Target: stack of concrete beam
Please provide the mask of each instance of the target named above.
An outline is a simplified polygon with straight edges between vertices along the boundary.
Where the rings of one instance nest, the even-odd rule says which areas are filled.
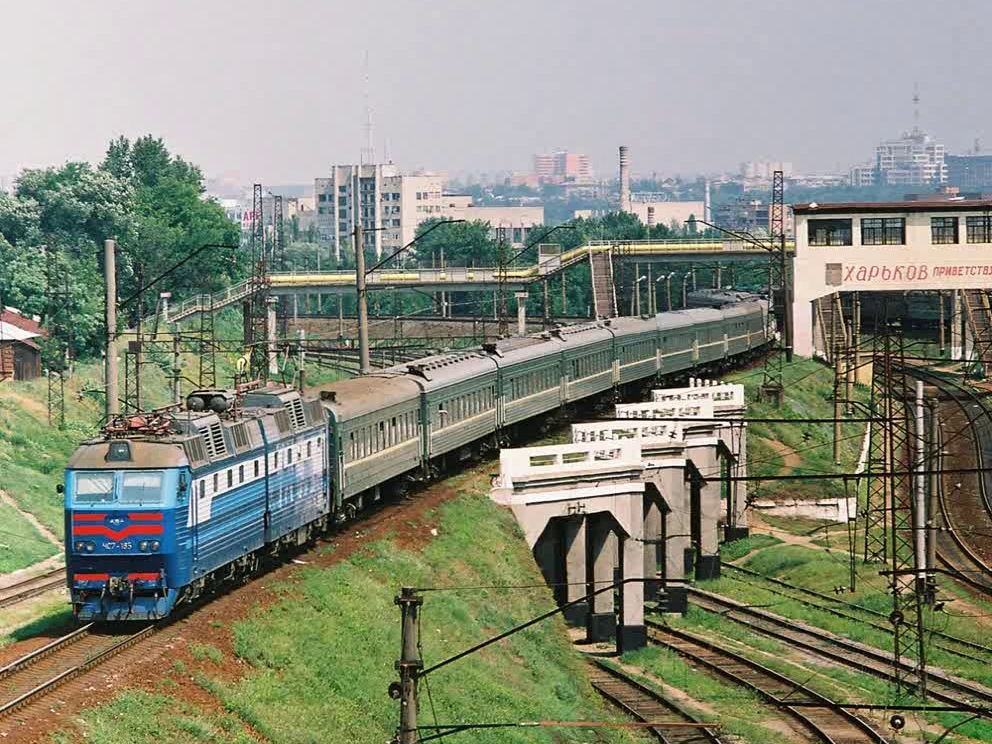
[[[700,579],[718,577],[722,485],[733,494],[732,472],[740,472],[745,455],[742,420],[729,418],[743,413],[743,386],[694,386],[685,389],[654,391],[655,402],[616,405],[616,420],[573,424],[572,444],[502,450],[500,480],[492,499],[511,508],[523,528],[529,545],[569,622],[586,627],[589,641],[599,641],[616,634],[618,646],[626,651],[644,644],[643,605],[645,597],[656,599],[664,612],[686,611],[688,573]],[[621,603],[614,613],[613,592],[591,593],[612,584],[615,570],[620,574]],[[732,497],[726,507],[728,525],[738,514]]]

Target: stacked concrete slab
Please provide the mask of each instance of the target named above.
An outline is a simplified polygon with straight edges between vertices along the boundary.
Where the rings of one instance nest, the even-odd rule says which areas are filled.
[[[616,405],[616,419],[572,425],[573,444],[502,450],[500,482],[492,498],[512,509],[543,572],[571,624],[586,626],[588,640],[601,641],[616,633],[619,648],[629,650],[644,644],[643,605],[645,597],[657,601],[663,611],[685,612],[689,571],[698,579],[718,577],[722,486],[731,494],[726,507],[728,525],[738,523],[745,499],[738,511],[730,475],[742,472],[745,450],[742,421],[729,418],[743,412],[743,386],[693,386],[689,388],[654,391],[657,401]],[[612,585],[618,571],[621,602],[615,613],[613,592],[601,592],[586,600],[595,590]]]

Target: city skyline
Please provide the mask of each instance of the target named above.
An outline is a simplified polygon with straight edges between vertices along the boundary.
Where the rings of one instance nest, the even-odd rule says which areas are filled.
[[[0,122],[0,174],[72,160],[98,161],[111,137],[152,133],[214,177],[230,176],[242,182],[305,183],[335,162],[357,162],[365,143],[366,99],[372,108],[377,159],[450,172],[528,171],[534,154],[562,149],[588,154],[597,176],[614,173],[616,146],[629,145],[634,173],[670,175],[733,171],[742,161],[781,160],[795,162],[797,172],[844,172],[870,154],[877,143],[912,128],[912,85],[920,83],[920,127],[940,139],[951,153],[966,152],[977,138],[985,141],[992,107],[982,92],[982,28],[974,23],[976,0],[942,8],[942,34],[935,35],[918,2],[902,3],[898,17],[886,6],[843,1],[831,4],[829,18],[812,2],[783,7],[767,0],[746,6],[721,1],[708,8],[632,1],[616,8],[594,3],[507,3],[497,12],[450,3],[378,5],[387,23],[369,24],[359,9],[340,3],[297,3],[292,13],[253,1],[212,4],[207,11],[186,0],[153,10],[100,0],[83,7],[41,3],[8,9],[8,38],[0,56],[8,70],[8,98],[19,105]],[[810,38],[832,42],[829,51],[810,45]],[[46,28],[47,42],[39,46],[36,29]],[[185,55],[173,54],[180,37]],[[366,97],[365,52],[369,59]]]

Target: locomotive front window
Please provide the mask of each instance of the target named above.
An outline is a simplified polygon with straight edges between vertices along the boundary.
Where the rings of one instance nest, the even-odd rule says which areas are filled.
[[[113,501],[113,492],[114,476],[112,472],[94,472],[88,473],[82,472],[75,475],[75,490],[74,497],[76,502],[87,504],[108,503]]]
[[[159,472],[148,472],[138,471],[136,472],[123,472],[120,491],[120,501],[124,503],[147,504],[162,504],[163,490],[163,474]]]

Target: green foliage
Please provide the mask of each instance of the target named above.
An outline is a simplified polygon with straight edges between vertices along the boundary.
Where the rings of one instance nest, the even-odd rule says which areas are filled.
[[[190,648],[190,652],[194,659],[200,661],[209,660],[215,663],[221,663],[223,660],[223,654],[220,649],[210,644],[191,643]]]
[[[95,354],[101,345],[103,302],[103,242],[110,237],[118,239],[118,295],[122,300],[135,293],[141,284],[161,274],[199,247],[213,243],[237,246],[240,228],[226,217],[218,204],[204,199],[201,170],[168,152],[161,140],[146,136],[132,143],[122,137],[110,143],[104,163],[97,169],[86,163],[70,162],[61,166],[26,170],[19,178],[13,195],[0,194],[0,302],[43,317],[46,327],[54,325],[46,289],[46,247],[57,254],[50,269],[52,289],[61,294],[55,305],[61,321],[72,328],[72,354],[83,358]],[[122,310],[126,320],[153,307],[158,292],[171,291],[176,298],[218,289],[244,275],[243,260],[233,250],[204,252],[149,290],[142,306],[135,302]]]
[[[0,489],[6,492],[24,509],[32,513],[55,534],[61,537],[64,529],[63,498],[55,492],[56,485],[61,482],[66,461],[78,442],[92,434],[97,407],[94,401],[74,399],[67,394],[67,429],[61,430],[48,426],[45,399],[46,384],[43,379],[29,383],[7,384],[0,386]],[[95,371],[79,372],[78,385],[95,385],[97,377]]]
[[[81,717],[79,724],[86,741],[92,744],[136,744],[167,741],[179,744],[188,744],[208,742],[212,744],[250,744],[256,741],[245,729],[244,724],[231,714],[208,714],[192,705],[164,695],[133,690],[124,692],[108,704],[85,712]],[[52,737],[52,744],[69,744],[78,740],[72,732],[59,732]]]
[[[442,255],[446,266],[468,266],[491,267],[498,264],[496,239],[491,235],[491,229],[488,223],[479,221],[439,225],[441,218],[433,218],[420,223],[417,228],[415,250],[418,264],[423,267],[441,266]]]
[[[720,550],[720,556],[722,560],[730,562],[734,561],[756,550],[781,543],[782,541],[774,536],[762,534],[755,534],[745,538],[727,543],[722,544]]]
[[[58,547],[44,537],[32,524],[13,508],[5,503],[0,502],[0,564],[0,573],[7,573],[26,567],[51,556],[58,552]]]

